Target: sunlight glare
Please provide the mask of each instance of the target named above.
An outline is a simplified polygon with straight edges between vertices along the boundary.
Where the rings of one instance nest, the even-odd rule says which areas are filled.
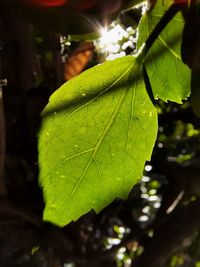
[[[129,46],[133,47],[133,43],[132,40],[129,40],[130,36],[130,28],[128,31],[123,28],[119,23],[114,22],[109,30],[107,27],[100,29],[100,33],[101,37],[98,39],[97,44],[98,48],[100,49],[101,53],[105,53],[107,55],[106,58],[108,60],[112,60],[118,57],[121,57],[126,55],[126,54],[123,50],[127,48]],[[124,44],[123,46],[122,48],[122,44]],[[119,44],[122,43],[121,45]]]
[[[119,42],[121,40],[124,38],[128,38],[128,34],[119,24],[115,26],[110,30],[109,30],[106,28],[101,29],[101,36],[99,41],[103,44],[101,45],[106,45]]]

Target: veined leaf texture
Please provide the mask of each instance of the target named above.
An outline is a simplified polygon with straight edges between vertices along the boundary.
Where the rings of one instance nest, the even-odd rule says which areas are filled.
[[[134,185],[142,175],[145,161],[150,159],[157,132],[157,115],[156,110],[147,93],[143,79],[141,64],[134,56],[127,56],[113,61],[104,63],[86,71],[66,83],[51,96],[49,103],[42,113],[43,119],[39,139],[40,182],[43,188],[45,201],[44,220],[50,221],[59,226],[63,226],[93,209],[98,212],[117,197],[125,199]]]

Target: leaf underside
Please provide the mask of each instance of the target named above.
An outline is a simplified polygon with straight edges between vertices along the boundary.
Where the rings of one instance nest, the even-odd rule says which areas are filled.
[[[181,48],[182,34],[184,25],[184,21],[182,16],[180,11],[169,23],[158,37],[149,51],[145,61],[145,66],[148,74],[152,89],[155,100],[159,98],[165,101],[173,101],[178,103],[182,103],[182,100],[187,98],[190,93],[190,80],[191,72],[189,68],[182,62],[181,57]],[[169,0],[165,1],[161,0],[158,0],[156,5],[152,10],[148,11],[144,14],[139,25],[139,29],[138,48],[146,41],[148,37],[155,27],[163,15],[172,3],[173,2]]]
[[[50,97],[50,101],[42,113],[43,119],[39,136],[40,183],[43,188],[45,201],[44,220],[49,221],[59,226],[63,226],[74,220],[93,209],[98,212],[117,197],[125,199],[132,188],[142,174],[145,161],[150,159],[157,132],[157,113],[146,91],[142,75],[141,65],[133,56],[127,56],[113,61],[104,63],[84,72],[63,85]]]

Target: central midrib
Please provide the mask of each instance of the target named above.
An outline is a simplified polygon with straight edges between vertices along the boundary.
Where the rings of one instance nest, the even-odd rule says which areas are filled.
[[[117,104],[113,112],[109,121],[104,129],[102,134],[95,147],[91,157],[83,171],[82,175],[80,176],[78,180],[69,197],[61,209],[59,213],[68,205],[72,198],[75,192],[82,181],[87,171],[95,157],[98,150],[101,145],[101,144],[109,131],[110,128],[115,120],[116,116],[126,97],[128,90],[131,87],[127,86],[123,91]],[[126,73],[128,73],[133,66],[131,66]]]

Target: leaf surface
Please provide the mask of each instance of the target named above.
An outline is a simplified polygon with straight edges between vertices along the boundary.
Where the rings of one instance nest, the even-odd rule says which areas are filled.
[[[182,100],[187,98],[190,93],[190,78],[191,72],[189,68],[182,62],[181,57],[181,45],[182,35],[184,24],[183,18],[180,11],[168,24],[153,44],[147,55],[145,62],[146,69],[149,77],[153,92],[154,98],[157,99],[159,98],[165,101],[171,100],[178,103],[182,103]],[[140,23],[139,27],[138,48],[146,41],[148,37],[155,27],[163,15],[165,13],[172,3],[172,1],[168,0],[164,1],[162,0],[158,0],[156,4],[153,9],[146,12],[143,16]]]
[[[125,199],[132,188],[142,174],[145,161],[150,159],[157,132],[157,113],[146,91],[142,75],[141,64],[133,56],[128,56],[113,61],[104,63],[82,73],[62,86],[50,97],[50,101],[42,113],[43,119],[39,136],[40,182],[43,188],[45,201],[44,220],[50,221],[59,226],[63,226],[93,209],[98,212],[117,197]]]

